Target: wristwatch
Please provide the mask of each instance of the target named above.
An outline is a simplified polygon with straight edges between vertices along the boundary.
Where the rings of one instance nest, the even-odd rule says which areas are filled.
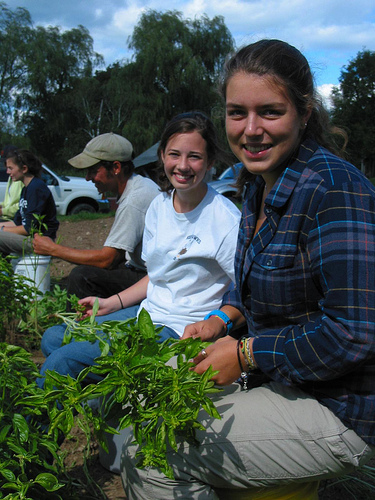
[[[215,316],[219,318],[225,323],[226,327],[226,334],[228,335],[230,331],[233,326],[232,320],[223,311],[219,310],[213,310],[204,317],[204,321],[210,318],[211,316]]]

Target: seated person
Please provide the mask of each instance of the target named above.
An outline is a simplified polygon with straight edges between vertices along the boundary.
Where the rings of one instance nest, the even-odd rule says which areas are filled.
[[[214,397],[221,419],[211,419],[203,410],[197,419],[207,430],[196,432],[199,446],[177,442],[176,451],[170,449],[167,455],[175,477],[167,478],[160,470],[136,468],[138,446],[132,443],[133,434],[123,443],[121,469],[126,498],[130,500],[162,499],[277,498],[272,489],[285,486],[297,489],[303,484],[349,473],[367,462],[375,453],[375,250],[375,188],[357,168],[335,155],[326,113],[316,97],[312,75],[306,58],[295,48],[280,40],[261,40],[239,50],[226,64],[222,87],[226,105],[226,130],[230,148],[245,167],[238,180],[247,183],[235,261],[236,286],[225,295],[220,310],[225,323],[216,312],[206,320],[187,326],[183,337],[197,336],[206,341],[214,341],[194,359],[196,373],[202,374],[210,365],[217,373],[212,379],[225,390]],[[240,376],[244,391],[235,382]]]
[[[39,231],[55,240],[59,223],[56,217],[56,208],[54,200],[50,190],[40,178],[42,167],[40,160],[32,153],[26,150],[15,150],[8,153],[6,160],[7,172],[14,182],[21,181],[24,185],[20,195],[19,208],[14,217],[13,221],[4,222],[0,226],[0,253],[5,256],[11,253],[22,254],[27,254],[32,253],[32,245],[29,236],[34,231]]]
[[[81,153],[68,161],[76,169],[86,169],[86,180],[94,183],[100,193],[111,192],[117,197],[118,204],[113,225],[103,247],[99,249],[76,249],[55,243],[52,239],[36,235],[33,242],[35,254],[50,255],[78,265],[71,272],[68,279],[67,292],[81,298],[91,295],[102,297],[108,297],[132,285],[146,275],[145,264],[141,257],[142,239],[145,215],[151,201],[159,192],[158,186],[150,179],[134,174],[133,155],[133,147],[127,139],[117,134],[107,133],[96,137],[89,142]],[[70,310],[70,303],[66,306]]]
[[[164,166],[164,173],[161,183],[163,192],[154,199],[146,215],[142,255],[147,264],[148,275],[131,287],[105,299],[99,298],[100,307],[97,318],[98,323],[108,320],[125,320],[135,317],[141,308],[145,308],[149,313],[153,322],[165,326],[162,332],[163,339],[170,337],[179,338],[183,333],[185,326],[193,321],[203,319],[208,312],[220,305],[222,294],[229,289],[234,277],[234,258],[240,213],[235,205],[206,184],[205,175],[215,161],[226,157],[219,145],[212,122],[203,113],[193,112],[179,115],[169,122],[162,136],[158,152],[160,161]],[[42,376],[47,369],[76,377],[83,368],[94,365],[94,359],[100,355],[99,345],[88,342],[72,342],[62,346],[66,325],[59,325],[47,329],[42,340],[42,350],[47,358],[41,369]],[[96,297],[90,296],[79,301],[86,307],[87,315],[91,315]],[[96,379],[88,377],[88,382]],[[38,383],[43,386],[43,378]]]
[[[17,211],[19,207],[19,201],[21,192],[24,184],[20,181],[13,181],[9,175],[6,187],[4,200],[0,206],[0,222],[12,220]],[[2,152],[2,162],[4,158],[4,161],[10,151],[17,149],[15,146],[6,146]]]

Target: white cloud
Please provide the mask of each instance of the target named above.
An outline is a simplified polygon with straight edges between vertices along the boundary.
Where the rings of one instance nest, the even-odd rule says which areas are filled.
[[[81,23],[87,28],[94,39],[95,50],[104,55],[107,65],[128,55],[127,41],[140,17],[147,8],[159,11],[180,10],[185,18],[192,18],[206,14],[211,18],[218,15],[223,16],[225,23],[235,39],[237,47],[264,37],[282,39],[294,45],[304,52],[314,67],[319,67],[319,83],[328,83],[337,81],[341,68],[363,48],[375,51],[375,9],[374,0],[343,1],[339,0],[177,0],[170,5],[160,0],[106,0],[104,7],[103,0],[67,0],[56,2],[49,0],[4,0],[11,9],[22,6],[28,9],[35,24],[60,26],[64,29],[71,29]]]
[[[331,109],[332,108],[332,104],[331,95],[333,88],[337,87],[337,85],[331,84],[324,84],[319,86],[318,85],[317,89],[319,93],[322,98],[324,105],[327,109]]]

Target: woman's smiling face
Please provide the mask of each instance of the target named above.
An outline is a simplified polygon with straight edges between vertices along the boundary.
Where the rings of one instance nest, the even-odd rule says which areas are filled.
[[[202,185],[205,175],[210,166],[208,162],[207,145],[200,133],[195,130],[191,132],[176,134],[169,139],[165,149],[162,153],[162,158],[166,175],[175,189],[182,191],[198,190],[205,189],[205,184]]]
[[[229,143],[233,152],[237,157],[251,173],[263,176],[268,184],[273,185],[285,167],[284,163],[297,147],[300,141],[308,116],[302,117],[298,114],[295,106],[290,99],[282,86],[277,84],[273,78],[266,76],[260,76],[243,72],[238,72],[229,79],[226,89],[226,130]]]

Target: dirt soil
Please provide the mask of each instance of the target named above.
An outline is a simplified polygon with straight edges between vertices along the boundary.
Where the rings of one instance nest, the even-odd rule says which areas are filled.
[[[70,247],[82,249],[100,249],[103,245],[108,235],[114,220],[114,216],[93,220],[84,220],[75,222],[67,221],[61,221],[58,232],[58,236],[60,244]],[[65,281],[74,265],[53,257],[51,269],[51,278]]]
[[[63,221],[60,225],[58,233],[61,239],[60,244],[77,248],[101,248],[108,234],[113,222],[113,216],[107,218],[75,222]],[[100,494],[99,490],[82,487],[79,492],[80,500],[98,499],[119,500],[125,500],[126,498],[119,476],[108,471],[100,465],[98,447],[97,443],[91,443],[91,457],[88,467],[88,471],[103,491],[104,495]],[[71,468],[71,477],[84,481],[83,464],[83,451],[86,440],[82,432],[77,427],[69,439],[65,440],[62,447],[67,454],[66,462]],[[345,484],[329,487],[330,481],[322,483],[319,496],[319,500],[369,500],[374,498],[374,494],[358,492],[354,494],[348,491]],[[69,273],[74,266],[66,262],[52,258],[51,275],[52,282],[59,282],[63,287]],[[44,358],[40,358],[40,353],[35,353],[36,362],[42,362]],[[368,464],[375,468],[375,458]],[[356,474],[358,480],[360,475]],[[375,480],[373,485],[375,489]]]

